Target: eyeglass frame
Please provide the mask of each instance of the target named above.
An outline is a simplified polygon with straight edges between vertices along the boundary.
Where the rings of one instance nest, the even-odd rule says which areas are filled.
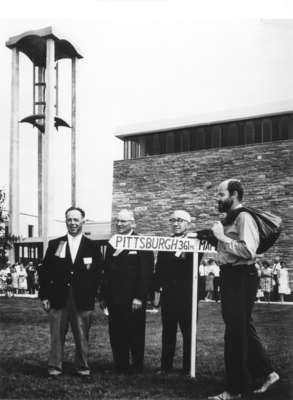
[[[169,222],[173,224],[176,222],[179,223],[187,222],[187,223],[189,222],[181,218],[170,218]]]

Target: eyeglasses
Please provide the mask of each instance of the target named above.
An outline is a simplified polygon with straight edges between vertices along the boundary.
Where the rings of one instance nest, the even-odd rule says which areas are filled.
[[[117,219],[116,222],[116,224],[120,223],[121,224],[126,224],[132,222],[129,220],[123,220]]]
[[[179,223],[188,222],[186,221],[185,220],[181,218],[176,218],[178,219],[174,218],[171,218],[170,221],[172,223],[177,223],[175,222]]]

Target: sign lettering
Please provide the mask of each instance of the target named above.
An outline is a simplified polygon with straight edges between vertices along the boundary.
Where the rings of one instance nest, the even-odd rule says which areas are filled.
[[[183,237],[172,237],[150,236],[146,236],[124,235],[115,234],[109,241],[113,248],[121,250],[140,250],[155,251],[178,252],[216,252],[215,248],[206,241],[193,238]]]

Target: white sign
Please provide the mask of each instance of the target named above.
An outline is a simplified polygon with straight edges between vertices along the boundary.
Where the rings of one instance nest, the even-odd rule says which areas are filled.
[[[129,235],[123,235],[115,234],[109,241],[109,242],[113,248],[121,250],[138,250],[176,252],[216,252],[215,248],[210,244],[206,241],[193,238],[183,237],[172,237]]]

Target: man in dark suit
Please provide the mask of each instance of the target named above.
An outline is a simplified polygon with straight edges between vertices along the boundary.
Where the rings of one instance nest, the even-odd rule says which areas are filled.
[[[85,214],[83,210],[77,207],[70,207],[65,213],[68,235],[50,241],[46,253],[40,275],[40,287],[39,296],[42,301],[43,307],[49,314],[51,341],[51,347],[48,365],[48,372],[50,376],[59,376],[62,372],[62,362],[65,337],[70,323],[76,346],[75,362],[78,376],[88,376],[90,372],[87,359],[88,351],[88,339],[92,312],[95,304],[95,299],[100,282],[103,260],[99,249],[93,242],[82,234],[82,228],[85,218]]]
[[[118,372],[126,373],[131,371],[136,373],[143,371],[145,336],[146,300],[147,294],[151,284],[153,269],[153,253],[142,251],[116,250],[109,244],[106,251],[106,255],[104,275],[104,279],[102,287],[102,299],[101,303],[102,307],[108,306],[109,316],[109,333],[115,367]],[[116,222],[117,233],[125,235],[136,235],[133,230],[134,222],[134,217],[132,212],[128,210],[122,210],[118,215]],[[130,362],[130,353],[132,361]]]
[[[178,324],[181,330],[183,339],[183,373],[187,374],[190,370],[191,354],[191,334],[192,312],[192,290],[193,268],[193,253],[176,252],[159,252],[157,260],[155,278],[155,287],[157,291],[161,291],[162,336],[162,345],[161,368],[161,373],[171,372],[173,368],[173,361],[175,350]],[[170,219],[173,235],[177,237],[186,237],[191,220],[189,213],[183,210],[175,210]]]

